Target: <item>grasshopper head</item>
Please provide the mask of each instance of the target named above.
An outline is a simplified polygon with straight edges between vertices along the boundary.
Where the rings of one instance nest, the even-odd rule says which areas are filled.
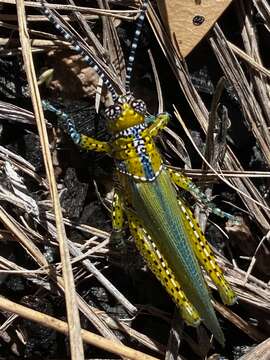
[[[108,120],[108,130],[113,134],[115,134],[130,127],[143,123],[145,121],[146,107],[145,103],[141,100],[135,100],[133,96],[127,95],[129,96],[121,96],[117,99],[116,103],[105,110],[105,114]]]

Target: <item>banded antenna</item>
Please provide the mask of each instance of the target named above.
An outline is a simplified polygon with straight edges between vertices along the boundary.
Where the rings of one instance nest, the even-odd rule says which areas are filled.
[[[75,51],[81,55],[83,59],[88,65],[94,69],[103,81],[105,85],[110,92],[112,96],[114,102],[118,99],[118,95],[113,84],[110,79],[111,76],[106,73],[107,72],[104,68],[104,65],[100,66],[100,61],[91,53],[86,42],[84,40],[74,29],[69,26],[69,24],[60,19],[57,12],[48,8],[44,0],[41,1],[42,6],[41,10],[48,19],[63,36],[66,40],[72,44]]]
[[[129,94],[130,92],[130,84],[135,58],[135,54],[138,46],[139,40],[141,34],[144,21],[145,20],[146,12],[148,4],[148,0],[144,0],[141,6],[140,13],[136,24],[136,28],[134,34],[130,50],[126,71],[126,80],[125,85],[126,93]]]

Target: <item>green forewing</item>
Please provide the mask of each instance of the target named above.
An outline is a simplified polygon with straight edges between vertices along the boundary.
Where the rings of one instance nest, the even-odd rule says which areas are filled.
[[[187,297],[195,307],[206,325],[220,343],[224,344],[224,337],[212,306],[210,296],[197,260],[193,252],[183,221],[183,215],[177,201],[177,194],[166,171],[163,169],[159,176],[153,182],[135,182],[132,178],[130,181],[130,186],[132,205],[146,230],[156,244],[174,272],[176,278],[181,285]]]

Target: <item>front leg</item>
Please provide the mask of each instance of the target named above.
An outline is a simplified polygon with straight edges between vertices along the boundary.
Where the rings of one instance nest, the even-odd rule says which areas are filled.
[[[53,112],[59,117],[60,117],[67,127],[67,132],[70,137],[76,145],[80,146],[83,149],[88,151],[105,152],[109,154],[110,154],[111,150],[110,145],[106,142],[100,141],[93,138],[79,133],[76,129],[75,125],[72,119],[64,112],[59,109],[56,108],[51,104],[47,101],[42,101],[43,108],[46,110]]]
[[[157,115],[156,119],[155,117],[151,124],[146,130],[148,133],[152,138],[158,135],[158,133],[164,129],[168,123],[170,119],[170,115],[167,113],[162,113],[158,115]]]
[[[208,199],[204,193],[191,181],[191,179],[186,176],[182,173],[174,170],[170,168],[166,167],[171,179],[175,185],[191,193],[196,197],[200,199],[201,201],[211,212],[220,217],[225,218],[229,220],[237,221],[237,219],[232,215],[228,213],[223,211],[215,206],[215,204],[208,200]]]
[[[181,316],[187,324],[195,327],[199,325],[201,319],[197,311],[190,302],[181,288],[166,260],[161,253],[149,235],[143,227],[135,214],[127,209],[127,214],[130,230],[135,240],[136,246],[145,260],[149,268],[165,288],[172,298],[180,310]]]

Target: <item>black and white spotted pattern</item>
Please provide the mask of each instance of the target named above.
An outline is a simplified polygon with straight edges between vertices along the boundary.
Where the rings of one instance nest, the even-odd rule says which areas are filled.
[[[136,27],[132,43],[128,60],[126,72],[126,85],[125,85],[127,94],[128,93],[130,93],[130,84],[133,67],[135,58],[135,54],[138,46],[139,41],[139,37],[140,37],[143,25],[145,18],[148,2],[148,0],[144,0],[142,4],[140,14],[136,24]]]
[[[108,108],[105,111],[105,115],[109,121],[114,121],[121,115],[122,111],[122,110],[121,106],[116,104],[117,105],[112,105]]]
[[[106,75],[101,69],[97,63],[93,58],[79,43],[74,36],[56,15],[53,11],[46,7],[45,0],[42,1],[42,6],[41,10],[44,14],[55,27],[64,37],[68,41],[73,45],[73,49],[82,56],[83,60],[91,67],[94,69],[103,81],[104,84],[111,93],[113,101],[117,101],[118,95],[114,87],[109,79]]]
[[[119,172],[134,177],[132,178],[137,179],[143,181],[148,181],[150,182],[156,179],[162,169],[161,165],[157,172],[154,171],[151,162],[151,160],[147,151],[144,138],[141,136],[141,132],[148,126],[145,124],[140,124],[126,129],[118,134],[118,136],[129,138],[132,138],[132,143],[140,161],[143,170],[144,176],[137,176],[136,174],[132,174],[127,170],[125,161],[120,160],[116,161],[116,167]]]
[[[115,135],[114,138],[115,139],[120,138],[118,137],[128,138],[132,136],[136,135],[136,133],[140,133],[147,128],[147,124],[146,123],[142,123],[142,124],[135,125],[131,127],[124,130],[123,130]]]
[[[146,105],[144,101],[139,99],[140,100],[135,99],[137,100],[133,100],[131,103],[132,108],[138,113],[142,115],[145,115],[147,111],[147,109]]]

